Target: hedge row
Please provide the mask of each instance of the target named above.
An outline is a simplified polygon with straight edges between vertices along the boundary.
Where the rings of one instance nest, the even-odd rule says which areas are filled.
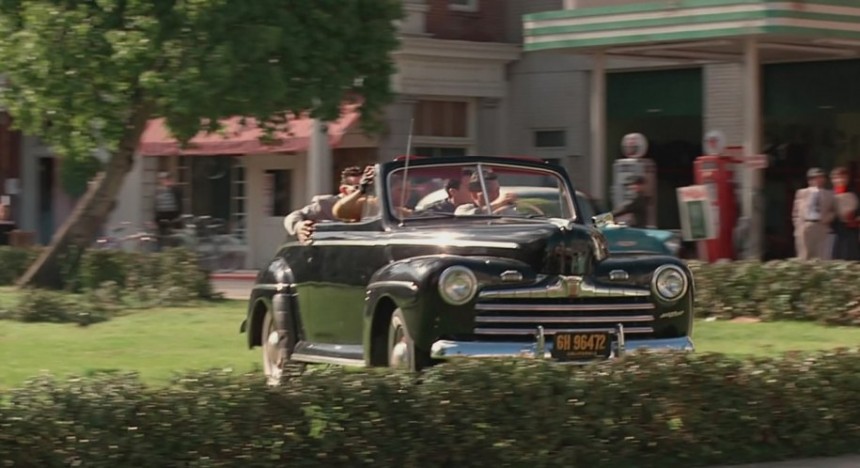
[[[694,273],[696,285],[696,310],[700,317],[716,317],[722,319],[730,319],[741,316],[759,318],[763,320],[804,320],[836,325],[860,326],[860,262],[783,260],[767,262],[741,261],[713,264],[691,261],[690,265]],[[118,288],[144,302],[166,296],[212,297],[212,293],[206,272],[198,267],[194,254],[186,250],[176,249],[163,254],[141,254],[118,251],[100,250],[88,251],[83,257],[79,273],[70,279],[69,288],[76,290],[96,290],[107,281],[115,283]],[[0,284],[11,284],[35,256],[35,251],[0,247]]]
[[[428,370],[417,384],[410,375],[389,372],[349,372],[337,369],[308,374],[274,390],[266,387],[259,376],[233,376],[216,372],[190,375],[168,388],[148,389],[133,376],[105,376],[59,382],[42,377],[0,398],[0,455],[6,466],[266,467],[281,463],[293,467],[349,467],[372,466],[429,467],[471,466],[528,467],[586,466],[689,467],[856,453],[860,443],[860,351],[844,350],[805,358],[793,357],[741,361],[717,355],[631,355],[615,362],[585,367],[551,365],[544,362],[489,361],[452,363]]]
[[[86,325],[108,320],[113,312],[133,308],[145,308],[186,304],[200,300],[216,298],[207,272],[200,268],[195,252],[183,249],[171,249],[163,252],[146,254],[113,250],[93,250],[84,252],[76,274],[65,277],[67,293],[34,289],[24,291],[16,304],[7,310],[0,310],[0,319],[8,319],[30,322],[76,323]],[[38,250],[0,247],[0,284],[11,285],[38,255]],[[68,267],[61,262],[61,268]]]
[[[694,274],[696,289],[696,312],[701,317],[715,317],[721,319],[730,319],[743,316],[760,318],[765,321],[778,320],[792,320],[811,321],[834,325],[860,326],[860,262],[783,260],[766,262],[743,261],[709,264],[698,262],[689,262]]]

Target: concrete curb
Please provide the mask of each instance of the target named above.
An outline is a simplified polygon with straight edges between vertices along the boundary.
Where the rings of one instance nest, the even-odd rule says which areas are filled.
[[[258,270],[238,270],[231,272],[215,272],[210,274],[210,279],[216,281],[253,281],[257,278]]]
[[[732,465],[712,466],[707,468],[856,468],[860,467],[860,455],[848,455],[847,456],[794,460],[740,465]]]

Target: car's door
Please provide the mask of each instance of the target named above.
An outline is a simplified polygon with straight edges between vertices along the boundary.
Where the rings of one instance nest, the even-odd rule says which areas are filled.
[[[367,286],[373,273],[381,266],[382,247],[379,238],[382,234],[381,220],[369,220],[361,223],[341,224],[341,230],[317,231],[315,243],[320,252],[317,263],[321,280],[316,286],[314,323],[315,335],[313,342],[349,345],[358,345],[362,344],[363,314]]]

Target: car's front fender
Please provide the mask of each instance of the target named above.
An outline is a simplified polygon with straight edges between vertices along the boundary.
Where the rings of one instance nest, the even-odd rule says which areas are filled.
[[[386,320],[390,315],[382,317],[377,314],[390,314],[391,310],[382,305],[392,303],[403,312],[407,327],[417,346],[428,349],[437,336],[447,329],[471,326],[474,314],[474,301],[460,306],[451,305],[443,300],[438,290],[439,277],[444,270],[452,266],[463,266],[472,270],[478,283],[478,289],[501,283],[502,272],[513,270],[520,272],[522,278],[513,284],[534,282],[536,275],[525,263],[512,259],[493,257],[471,257],[451,255],[433,255],[410,258],[388,264],[373,275],[367,289],[364,312],[365,323],[363,341],[367,350],[373,339],[373,330],[379,330],[379,320]]]

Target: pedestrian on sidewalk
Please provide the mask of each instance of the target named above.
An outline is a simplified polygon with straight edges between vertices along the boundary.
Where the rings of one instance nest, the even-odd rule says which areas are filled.
[[[835,196],[835,215],[832,226],[835,239],[832,248],[832,260],[860,260],[860,204],[856,195],[848,189],[849,171],[844,167],[837,167],[831,173],[831,180],[833,184]]]

